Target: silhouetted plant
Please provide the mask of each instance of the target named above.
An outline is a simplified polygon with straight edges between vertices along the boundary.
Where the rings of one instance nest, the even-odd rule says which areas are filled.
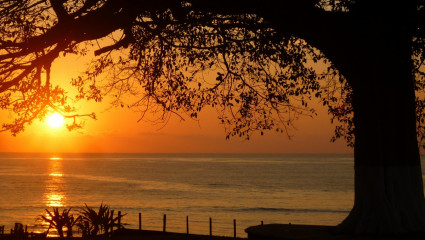
[[[112,233],[113,228],[123,228],[123,224],[122,223],[118,223],[119,219],[120,216],[119,216],[114,217],[114,210],[110,210],[108,207],[105,212],[104,210],[104,215],[102,219],[101,225],[101,229],[104,231],[105,235],[109,235],[109,233]],[[122,217],[126,214],[122,215],[121,216]]]
[[[118,224],[118,220],[119,216],[115,217],[113,216],[114,211],[110,210],[109,206],[105,205],[104,206],[102,202],[97,212],[92,208],[85,204],[85,208],[79,213],[81,214],[78,226],[83,232],[83,237],[90,236],[95,236],[99,234],[99,233],[103,233],[105,236],[109,236],[110,231],[115,227],[123,227],[123,224]]]
[[[81,217],[79,216],[78,215],[75,219],[74,217],[71,213],[70,215],[69,212],[71,209],[71,207],[66,213],[67,214],[63,214],[63,217],[65,221],[65,226],[67,229],[67,237],[71,237],[73,236],[73,232],[72,230],[75,225],[79,222]],[[63,213],[65,213],[65,210],[64,211]]]
[[[63,210],[61,214],[59,211],[59,208],[55,207],[54,206],[53,211],[48,211],[50,210],[46,209],[47,216],[43,215],[40,215],[41,220],[49,224],[49,229],[48,227],[47,234],[51,228],[55,228],[60,238],[63,238],[64,236],[63,228],[66,227],[67,231],[67,237],[72,237],[72,228],[79,222],[81,217],[79,215],[76,219],[71,213],[70,215],[71,208]]]

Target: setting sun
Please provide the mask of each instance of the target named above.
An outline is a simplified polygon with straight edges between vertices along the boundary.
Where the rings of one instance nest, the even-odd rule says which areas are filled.
[[[52,128],[58,128],[64,125],[64,118],[61,114],[57,113],[52,113],[54,114],[51,114],[46,117],[47,123],[48,126]]]

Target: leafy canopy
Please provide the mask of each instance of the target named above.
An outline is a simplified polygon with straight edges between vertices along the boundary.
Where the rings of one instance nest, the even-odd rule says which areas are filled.
[[[317,98],[327,107],[335,123],[335,134],[332,140],[343,137],[349,144],[353,144],[353,130],[350,86],[323,53],[291,31],[285,32],[277,31],[273,19],[268,18],[268,8],[273,9],[273,3],[265,2],[259,10],[246,3],[235,1],[221,6],[225,1],[218,0],[213,7],[206,1],[166,1],[91,0],[47,1],[41,0],[0,1],[0,108],[14,112],[14,121],[2,124],[2,129],[15,135],[36,119],[42,119],[50,111],[56,111],[75,120],[67,127],[71,129],[80,127],[79,117],[89,116],[95,118],[95,114],[78,114],[73,107],[74,101],[85,100],[101,101],[106,94],[116,97],[113,104],[128,107],[140,112],[142,119],[148,112],[155,115],[159,121],[167,121],[172,114],[184,118],[196,118],[201,110],[207,107],[214,107],[227,131],[227,137],[236,135],[248,138],[255,131],[274,130],[289,134],[293,121],[303,115],[312,116],[316,111],[309,105],[311,98]],[[95,56],[83,75],[71,80],[78,91],[77,96],[71,96],[50,77],[52,62],[59,57],[71,54],[85,55],[94,49]],[[290,11],[316,12],[320,14],[356,14],[357,1],[294,1],[278,3],[283,10],[282,19],[290,21]],[[424,48],[425,30],[423,25],[417,25],[412,47],[417,91],[421,93],[425,85]],[[425,136],[424,94],[417,94],[418,132],[421,139]],[[424,18],[424,1],[418,1],[418,18]]]

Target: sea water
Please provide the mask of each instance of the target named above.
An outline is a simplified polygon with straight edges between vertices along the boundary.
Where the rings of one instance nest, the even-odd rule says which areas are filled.
[[[209,218],[211,218],[213,235],[233,236],[233,220],[236,220],[238,237],[246,237],[245,228],[255,225],[273,223],[336,225],[348,215],[353,203],[354,196],[353,189],[353,156],[349,154],[336,155],[290,154],[42,154],[2,153],[0,157],[0,226],[4,224],[6,230],[12,228],[16,221],[28,226],[28,231],[42,231],[41,222],[37,220],[46,210],[54,207],[71,208],[75,215],[85,204],[96,209],[102,202],[115,210],[126,214],[123,219],[127,228],[138,228],[138,215],[142,212],[142,228],[149,230],[163,230],[163,214],[167,215],[166,231],[179,232],[186,232],[186,216],[189,216],[189,232],[196,234],[209,234]]]

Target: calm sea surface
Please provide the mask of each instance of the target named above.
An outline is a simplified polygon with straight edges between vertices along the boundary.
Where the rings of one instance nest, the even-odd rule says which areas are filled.
[[[342,221],[352,207],[353,201],[353,155],[308,155],[268,154],[249,155],[237,154],[0,154],[0,225],[6,225],[5,229],[11,229],[16,221],[28,226],[30,232],[40,230],[36,218],[43,213],[45,208],[60,207],[71,207],[76,211],[86,204],[93,207],[98,207],[102,201],[113,209],[127,213],[123,220],[131,228],[138,228],[138,213],[142,212],[142,229],[161,230],[163,214],[167,214],[167,231],[186,232],[186,216],[189,216],[190,232],[198,234],[209,234],[209,218],[212,217],[213,235],[233,236],[233,219],[237,219],[237,235],[246,238],[245,228],[262,223],[285,223],[334,225]]]

